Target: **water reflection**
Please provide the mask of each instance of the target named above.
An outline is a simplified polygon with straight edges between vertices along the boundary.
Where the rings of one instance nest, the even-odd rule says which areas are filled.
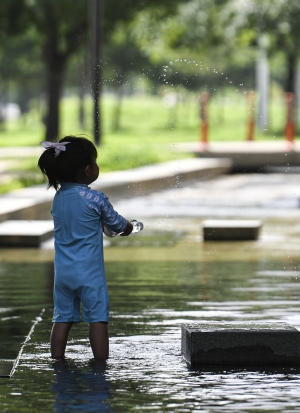
[[[221,412],[287,412],[299,410],[300,398],[299,394],[300,372],[298,366],[245,368],[239,367],[207,367],[192,371],[181,358],[180,323],[192,321],[246,320],[285,321],[300,329],[300,293],[298,275],[300,263],[295,260],[291,263],[273,260],[231,261],[172,261],[173,248],[166,248],[169,252],[164,261],[107,262],[106,267],[112,313],[109,327],[111,340],[111,356],[105,369],[89,365],[92,354],[89,345],[87,325],[78,325],[72,328],[67,350],[68,361],[64,364],[51,363],[49,349],[49,334],[51,329],[53,268],[50,264],[1,263],[0,288],[3,309],[1,313],[3,330],[6,322],[9,333],[15,335],[19,322],[24,335],[29,332],[25,320],[31,322],[40,312],[41,307],[45,308],[43,319],[36,327],[30,341],[26,344],[16,372],[10,380],[0,381],[0,410],[4,412],[38,413],[43,412],[93,411],[126,412],[146,410],[150,412],[192,412],[196,411]],[[146,253],[154,254],[152,246]]]
[[[52,295],[53,271],[53,264],[43,264],[23,263],[19,264],[0,262],[0,306],[0,360],[16,359],[23,343],[29,332],[36,317],[40,315],[41,309],[44,305],[52,305]]]
[[[72,360],[54,361],[52,365],[55,377],[55,382],[51,389],[55,395],[55,399],[53,403],[53,410],[57,413],[63,413],[75,410],[85,412],[113,412],[109,402],[110,394],[109,383],[106,379],[105,373],[107,364],[91,361],[88,366],[78,365]]]

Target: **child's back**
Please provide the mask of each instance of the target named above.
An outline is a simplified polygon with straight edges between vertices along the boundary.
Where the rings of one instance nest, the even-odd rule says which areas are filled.
[[[117,232],[121,232],[127,226],[127,220],[114,211],[106,195],[102,192],[92,190],[86,185],[67,182],[63,182],[60,189],[55,195],[51,212],[54,220],[56,260],[60,260],[60,265],[73,265],[75,262],[77,266],[90,269],[95,261],[99,266],[99,261],[103,262],[103,239],[102,222],[107,224]],[[73,268],[73,271],[81,272],[81,268]]]

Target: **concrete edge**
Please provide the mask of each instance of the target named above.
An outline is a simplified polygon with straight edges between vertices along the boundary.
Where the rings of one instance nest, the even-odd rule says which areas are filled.
[[[128,198],[134,196],[142,196],[150,192],[176,188],[180,187],[182,183],[190,180],[203,179],[210,179],[223,174],[230,173],[232,166],[232,161],[226,158],[220,159],[206,159],[193,158],[183,160],[166,162],[167,163],[137,168],[133,170],[112,173],[100,178],[90,186],[94,189],[101,190],[105,192],[109,197],[120,196]]]
[[[144,195],[151,192],[181,187],[182,183],[190,180],[203,179],[210,179],[216,176],[228,173],[232,167],[232,161],[229,159],[209,159],[190,158],[137,168],[132,170],[118,171],[105,174],[100,173],[100,177],[90,186],[94,189],[104,191],[110,198],[119,197],[127,198]],[[32,220],[51,219],[50,210],[54,193],[51,189],[47,192],[46,185],[37,185],[37,186],[16,191],[0,196],[0,200],[6,201],[6,207],[0,210],[0,222],[7,220]],[[26,199],[26,205],[18,208],[18,201],[23,204]]]

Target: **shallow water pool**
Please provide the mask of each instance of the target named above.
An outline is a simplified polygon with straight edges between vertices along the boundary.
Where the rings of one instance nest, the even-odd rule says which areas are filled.
[[[151,242],[144,239],[139,245],[113,245],[105,250],[111,310],[110,333],[110,358],[105,366],[93,364],[87,336],[87,325],[76,325],[71,331],[66,362],[52,362],[49,351],[49,333],[51,328],[53,269],[51,253],[42,259],[39,251],[18,252],[15,260],[9,260],[9,252],[0,263],[0,295],[1,299],[0,320],[1,333],[0,348],[2,359],[15,358],[34,321],[36,325],[30,339],[25,345],[15,372],[11,378],[0,378],[0,412],[129,412],[133,411],[164,412],[298,412],[300,403],[300,368],[296,366],[282,367],[265,366],[246,368],[242,366],[216,366],[193,370],[181,358],[181,323],[195,320],[261,320],[284,321],[300,329],[300,307],[299,268],[295,245],[299,234],[294,231],[294,237],[288,236],[290,248],[286,248],[280,225],[275,228],[271,222],[264,225],[264,231],[259,242],[231,243],[203,243],[194,222],[187,222],[186,233],[170,233],[172,244],[167,242],[165,230],[151,238]],[[277,236],[269,243],[270,231]],[[283,227],[294,228],[292,223]]]

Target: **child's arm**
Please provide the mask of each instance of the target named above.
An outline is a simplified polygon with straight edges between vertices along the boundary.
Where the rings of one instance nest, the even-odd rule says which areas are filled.
[[[115,211],[108,198],[103,192],[92,190],[88,190],[90,191],[82,191],[81,196],[84,196],[86,192],[88,193],[86,197],[89,201],[89,207],[95,210],[96,213],[100,215],[101,219],[101,224],[103,232],[105,232],[103,227],[107,227],[114,235],[107,235],[112,237],[118,234],[124,236],[128,236],[133,230],[133,224],[126,219]],[[125,230],[122,230],[124,227],[125,226]]]
[[[127,220],[127,225],[125,229],[120,235],[121,236],[126,236],[130,235],[133,229],[133,225]]]

